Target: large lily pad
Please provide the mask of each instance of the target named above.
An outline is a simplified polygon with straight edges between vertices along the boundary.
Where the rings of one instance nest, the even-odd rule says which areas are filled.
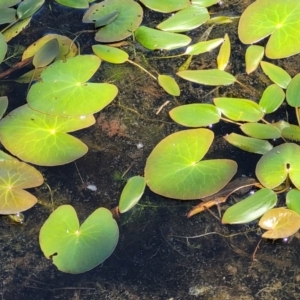
[[[143,10],[141,6],[136,2],[132,0],[106,0],[92,6],[90,8],[85,14],[83,18],[83,22],[88,23],[92,23],[97,21],[97,20],[114,12],[119,12],[118,16],[111,22],[105,26],[98,30],[95,36],[95,40],[106,43],[111,42],[118,41],[124,39],[132,34],[140,25],[142,21],[143,17]]]
[[[84,155],[88,149],[86,145],[76,138],[66,133],[90,126],[95,122],[93,115],[78,117],[63,117],[44,114],[30,109],[26,104],[13,111],[0,121],[0,139],[5,148],[14,155],[25,161],[40,165],[49,166],[65,164],[75,160]]]
[[[255,43],[268,36],[271,35],[266,47],[266,56],[273,59],[282,58],[296,54],[300,52],[300,35],[294,34],[300,30],[300,2],[293,0],[278,0],[274,1],[266,0],[259,0],[250,5],[243,13],[240,19],[238,31],[239,37],[242,42],[246,44],[250,44]]]
[[[49,217],[41,228],[39,238],[39,242],[44,255],[52,260],[59,270],[68,273],[76,274],[85,272],[97,266],[109,257],[114,250],[117,244],[119,236],[119,232],[117,223],[112,217],[111,212],[105,208],[100,208],[96,210],[86,219],[84,223],[80,226],[76,212],[72,206],[68,205],[63,205],[56,209]]]
[[[30,208],[36,204],[37,200],[35,196],[24,190],[24,189],[38,186],[43,183],[43,177],[40,172],[33,167],[25,163],[17,161],[16,159],[12,160],[5,160],[1,159],[0,162],[0,214],[15,214],[26,210]]]
[[[260,182],[264,186],[272,189],[278,186],[286,180],[287,176],[298,189],[300,189],[300,146],[293,143],[286,143],[279,146],[275,147],[270,151],[261,157],[257,164],[256,169],[256,175]]]
[[[197,199],[211,195],[217,192],[227,184],[236,172],[237,168],[236,162],[227,159],[205,160],[201,161],[208,150],[213,140],[214,136],[213,132],[207,129],[191,129],[189,130],[181,131],[170,135],[161,141],[152,151],[147,160],[145,170],[145,176],[146,182],[150,189],[156,193],[171,198],[184,200],[193,199]]]
[[[44,113],[63,116],[76,116],[92,114],[101,110],[114,99],[118,91],[116,86],[106,83],[91,83],[87,82],[100,66],[100,59],[94,55],[82,55],[70,58],[66,62],[62,61],[56,61],[41,74],[42,81],[35,84],[30,88],[27,98],[29,106],[33,109]]]

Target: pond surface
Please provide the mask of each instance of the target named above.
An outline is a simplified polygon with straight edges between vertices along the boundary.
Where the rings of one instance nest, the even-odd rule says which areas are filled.
[[[256,222],[242,226],[224,226],[216,217],[218,213],[217,207],[212,209],[214,216],[207,211],[188,219],[185,214],[200,201],[180,201],[163,198],[147,190],[140,202],[133,210],[121,216],[118,221],[120,229],[120,239],[115,251],[103,264],[88,272],[80,275],[72,275],[59,272],[49,259],[45,258],[39,247],[38,236],[40,228],[52,211],[50,192],[46,186],[31,190],[39,198],[39,204],[24,213],[26,219],[24,225],[12,224],[4,215],[0,220],[1,269],[0,278],[0,294],[3,299],[112,299],[117,300],[162,299],[166,300],[195,299],[213,300],[232,299],[290,299],[300,299],[299,246],[299,238],[295,236],[286,242],[275,242],[261,241],[261,234]],[[209,39],[223,36],[228,32],[232,45],[231,62],[227,70],[236,76],[246,87],[237,84],[216,89],[186,82],[176,77],[183,94],[175,99],[164,92],[155,81],[135,67],[126,64],[115,66],[104,63],[92,81],[112,82],[119,87],[119,93],[114,102],[96,115],[97,123],[92,127],[74,134],[89,146],[88,154],[74,163],[64,166],[48,168],[38,167],[51,189],[55,208],[62,204],[70,204],[75,207],[81,222],[98,207],[103,206],[111,209],[117,206],[120,194],[127,179],[135,175],[142,175],[147,157],[158,142],[171,133],[183,129],[172,122],[168,115],[168,111],[179,104],[200,102],[211,103],[214,96],[230,96],[258,100],[262,92],[270,82],[260,70],[249,76],[245,74],[244,57],[246,46],[240,43],[237,37],[237,21],[229,24],[215,26],[210,32]],[[16,38],[9,43],[11,52],[18,51],[16,61],[20,58],[21,52],[32,43],[47,33],[61,34],[77,40],[81,53],[91,53],[91,47],[95,42],[92,33],[75,34],[84,29],[93,29],[81,22],[83,11],[63,7],[49,0],[34,17],[29,26]],[[253,177],[256,163],[260,156],[243,152],[226,143],[221,136],[239,129],[234,126],[221,123],[213,128],[216,139],[207,157],[232,158],[239,163],[238,177],[244,176]],[[156,58],[170,54],[162,51],[149,52],[128,39],[129,43],[124,49],[130,53],[132,59],[150,70],[172,75],[186,59],[182,58],[169,60]],[[9,110],[25,102],[27,85],[4,81],[0,86],[0,95],[7,95],[10,101]],[[229,0],[209,8],[210,14],[237,16],[253,1]],[[217,50],[194,58],[191,68],[200,69],[216,67]],[[293,75],[299,72],[299,55],[275,62]],[[153,26],[164,17],[160,14],[151,12],[145,9],[144,24]],[[195,41],[199,40],[209,27],[204,25],[190,34]],[[220,207],[222,213],[239,198],[232,198]],[[284,109],[279,117],[285,118],[286,113]],[[88,189],[89,185],[94,185],[98,190]],[[166,105],[157,113],[163,104]]]

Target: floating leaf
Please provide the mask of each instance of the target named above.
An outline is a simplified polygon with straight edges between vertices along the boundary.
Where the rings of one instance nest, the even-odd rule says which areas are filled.
[[[20,162],[14,159],[15,160],[0,160],[0,214],[15,214],[26,210],[30,208],[36,204],[37,200],[35,196],[24,190],[25,189],[35,187],[41,185],[43,182],[43,177],[40,172],[31,166],[27,165],[26,163]]]
[[[180,94],[180,89],[175,79],[170,76],[166,75],[159,75],[158,78],[158,82],[161,87],[168,93],[171,95],[175,96],[179,96]]]
[[[236,80],[234,76],[222,70],[214,69],[210,69],[212,70],[192,70],[180,71],[176,73],[178,76],[189,81],[195,82],[200,84],[207,85],[215,86],[222,85],[229,85],[235,82]]]
[[[218,3],[221,1],[219,0],[192,0],[192,2],[191,0],[192,4],[196,4],[204,7],[208,7]]]
[[[252,195],[240,201],[227,209],[223,216],[222,221],[223,224],[242,224],[250,222],[255,220],[260,217],[266,212],[275,206],[277,202],[277,195],[270,189],[265,188],[256,192]]]
[[[218,69],[221,70],[225,70],[226,67],[229,61],[230,56],[231,52],[231,45],[229,37],[227,33],[225,35],[223,44],[221,45],[219,53],[217,59]]]
[[[26,26],[30,23],[31,17],[26,19],[18,21],[17,23],[7,29],[3,32],[2,32],[4,37],[7,43],[9,41],[14,37],[17,36],[22,30],[26,28]]]
[[[108,15],[103,16],[96,20],[95,24],[95,28],[96,28],[108,25],[109,24],[115,20],[119,15],[119,11],[117,10],[112,12],[107,14]]]
[[[119,13],[117,17],[107,25],[103,27],[98,30],[95,36],[96,41],[105,43],[117,41],[122,40],[131,35],[140,25],[142,21],[143,17],[143,10],[141,6],[135,1],[131,0],[106,0],[91,6],[87,11],[83,17],[83,22],[88,23],[92,23],[104,17],[117,11]]]
[[[286,204],[289,209],[294,211],[299,214],[300,214],[300,191],[296,189],[293,189],[289,190],[286,196]]]
[[[65,164],[75,160],[84,155],[88,150],[86,145],[76,138],[66,133],[90,126],[95,122],[93,115],[77,117],[62,117],[45,114],[32,110],[26,105],[16,109],[10,113],[0,121],[0,140],[4,147],[14,155],[25,161],[40,165],[49,166]]]
[[[256,166],[256,175],[259,180],[261,184],[268,188],[272,189],[278,186],[286,180],[287,176],[289,176],[289,178],[296,188],[300,189],[300,175],[299,171],[300,167],[300,146],[292,143],[286,143],[275,147],[270,151],[261,157]]]
[[[92,114],[101,110],[113,100],[117,94],[118,91],[115,85],[104,83],[91,83],[86,81],[91,78],[100,65],[100,60],[97,56],[91,55],[81,55],[68,59],[66,62],[62,61],[57,61],[47,68],[41,75],[42,80],[31,87],[27,96],[27,100],[30,107],[35,110],[49,114],[65,116],[76,116]]]
[[[231,98],[221,97],[219,98],[214,98],[214,102],[215,104],[227,118],[236,121],[257,122],[262,118],[264,114],[261,108],[258,104],[253,101],[247,99],[235,98]]]
[[[280,207],[281,208],[275,208],[268,211],[262,217],[259,222],[260,227],[267,230],[262,236],[264,238],[273,239],[277,239],[284,238],[290,236],[294,234],[299,230],[300,226],[300,215],[294,211]]]
[[[282,131],[282,136],[287,139],[295,141],[300,141],[300,127],[292,124],[289,124],[289,125],[283,128]]]
[[[245,44],[250,44],[255,43],[268,36],[271,34],[266,47],[266,56],[273,59],[282,58],[296,54],[300,52],[300,39],[295,35],[295,31],[300,25],[300,3],[293,0],[279,0],[273,1],[265,0],[255,1],[255,2],[248,6],[241,16],[238,29],[239,39]]]
[[[283,90],[278,85],[274,84],[272,84],[265,89],[261,98],[259,102],[259,105],[262,109],[264,113],[271,113],[275,111],[280,107],[283,102],[285,98],[285,94]]]
[[[105,208],[99,208],[92,213],[84,222],[80,227],[76,212],[72,206],[68,205],[62,205],[53,212],[46,221],[40,230],[39,239],[40,246],[44,254],[47,258],[52,259],[52,261],[60,271],[73,274],[83,273],[92,269],[107,259],[113,252],[117,244],[119,237],[119,232],[117,223],[113,218],[111,212]]]
[[[3,35],[0,32],[0,64],[1,64],[6,54],[7,50],[7,44]]]
[[[300,74],[297,74],[291,81],[287,88],[286,94],[286,98],[289,105],[293,107],[300,107],[300,96],[299,98],[300,90]]]
[[[236,172],[237,168],[236,162],[225,159],[207,160],[201,161],[213,141],[214,136],[213,132],[207,129],[192,129],[188,130],[180,131],[170,135],[161,141],[152,151],[147,160],[145,170],[145,175],[146,183],[152,191],[166,197],[183,200],[198,199],[215,193],[225,186],[230,180]]]
[[[169,112],[171,118],[176,122],[181,125],[189,127],[197,127],[208,126],[212,124],[218,123],[220,121],[221,115],[220,111],[213,105],[209,104],[199,104],[195,103],[197,104],[192,104],[184,105],[177,107],[173,109]]]
[[[287,87],[291,81],[291,77],[290,76],[286,71],[279,67],[271,63],[263,61],[261,61],[260,64],[264,72],[272,81],[278,85],[283,88],[287,88]]]
[[[247,48],[245,56],[246,70],[247,74],[249,74],[256,70],[264,55],[264,47],[256,45],[252,45]]]
[[[18,18],[22,20],[26,19],[30,17],[40,9],[43,5],[45,1],[46,0],[23,0],[19,5],[17,9],[17,14]]]
[[[277,127],[272,125],[273,124],[252,123],[247,123],[242,125],[241,124],[240,128],[243,132],[249,136],[259,139],[276,139],[281,137],[281,132]]]
[[[4,96],[0,97],[0,119],[2,118],[7,109],[8,105],[8,100],[7,96]]]
[[[145,179],[146,178],[139,176],[134,176],[129,179],[124,188],[121,194],[119,204],[119,209],[120,213],[124,213],[128,211],[132,208],[138,203],[144,192],[146,184]]]
[[[195,55],[207,52],[212,50],[219,46],[225,40],[222,38],[219,38],[211,40],[201,42],[188,46],[184,54],[189,55]]]
[[[17,20],[16,17],[16,10],[12,8],[5,8],[1,9],[0,7],[0,24],[11,23],[15,22]],[[1,2],[0,5],[1,7]]]
[[[93,45],[92,48],[94,53],[101,59],[108,62],[116,64],[120,64],[126,62],[128,59],[129,55],[124,51],[120,49],[114,47],[103,45]]]
[[[177,11],[189,6],[190,5],[190,1],[188,0],[176,0],[178,1],[170,0],[163,0],[165,1],[157,0],[141,0],[141,4],[142,2],[144,5],[152,10],[157,11],[164,13],[169,13],[175,11]]]
[[[23,53],[22,57],[22,61],[28,58],[33,57],[40,48],[44,46],[47,42],[52,40],[55,39],[58,41],[59,45],[59,52],[55,59],[56,60],[64,60],[70,57],[74,57],[77,53],[78,52],[77,48],[76,43],[66,36],[64,36],[56,34],[47,34],[29,46]]]
[[[51,40],[45,43],[35,54],[32,62],[34,67],[37,68],[42,68],[50,64],[55,58],[58,54],[59,50],[59,45],[58,40],[54,38],[54,39]]]
[[[54,0],[58,3],[65,6],[74,8],[83,9],[90,7],[89,6],[89,1],[87,0],[79,0],[73,1],[75,0]]]
[[[191,42],[191,38],[185,35],[175,33],[165,32],[147,27],[141,26],[135,31],[135,38],[140,44],[146,48],[151,50],[160,49],[170,50],[179,48],[183,47],[187,45]]]
[[[270,151],[273,147],[268,141],[265,141],[255,138],[246,137],[235,133],[231,133],[231,134],[225,136],[224,139],[231,144],[245,151],[258,154],[264,154]]]
[[[198,27],[204,23],[209,19],[209,15],[207,9],[198,5],[191,5],[181,10],[156,26],[159,29],[164,31],[179,32],[189,31]]]
[[[7,7],[11,7],[19,3],[22,0],[2,0],[0,4],[0,9],[7,8]]]

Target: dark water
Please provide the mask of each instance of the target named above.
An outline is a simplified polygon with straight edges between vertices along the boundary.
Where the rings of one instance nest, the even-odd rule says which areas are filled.
[[[179,201],[162,198],[147,190],[139,205],[119,219],[120,240],[114,253],[103,264],[88,272],[80,275],[61,274],[43,255],[38,244],[39,229],[51,212],[49,190],[44,186],[31,191],[39,198],[40,203],[25,213],[26,221],[24,225],[11,224],[4,215],[0,220],[0,244],[1,248],[0,273],[0,296],[4,299],[111,299],[121,300],[156,299],[173,300],[190,299],[220,300],[231,299],[300,299],[299,280],[299,240],[297,236],[288,243],[274,243],[262,241],[257,249],[261,234],[256,223],[242,226],[224,226],[207,211],[187,220],[186,213],[199,201]],[[178,79],[183,94],[175,100],[162,91],[157,84],[143,73],[129,65],[112,66],[104,62],[93,80],[114,82],[121,91],[112,104],[96,115],[97,122],[93,127],[76,133],[89,147],[88,154],[74,163],[65,166],[49,168],[38,168],[51,188],[55,207],[64,204],[72,204],[78,213],[81,222],[98,207],[103,206],[110,209],[116,206],[126,179],[134,175],[143,175],[146,158],[157,143],[167,135],[183,128],[173,124],[168,115],[168,111],[179,104],[199,102],[211,103],[214,96],[221,95],[258,100],[265,87],[269,84],[268,79],[258,72],[252,76],[245,75],[244,60],[245,47],[237,40],[237,22],[214,27],[209,38],[222,37],[227,31],[232,43],[232,57],[228,71],[235,75],[242,83],[253,88],[244,88],[236,84],[229,87],[222,87],[211,92],[213,88],[200,86]],[[39,13],[35,15],[28,28],[8,44],[12,53],[17,45],[26,47],[47,33],[56,33],[66,35],[73,39],[80,30],[93,28],[80,22],[84,11],[65,8],[49,0]],[[239,175],[254,176],[255,165],[260,156],[242,152],[225,143],[221,136],[239,129],[222,122],[213,128],[216,138],[208,157],[223,157],[235,159],[239,164]],[[155,69],[164,74],[174,74],[185,59],[161,60],[150,57],[167,55],[159,50],[153,54],[132,43],[126,49],[133,56],[133,48],[136,47],[137,56],[134,60],[151,69]],[[14,83],[0,83],[0,95],[8,95],[10,102],[9,110],[25,102],[27,86]],[[215,15],[239,16],[245,7],[254,1],[229,0],[208,9]],[[217,50],[194,59],[192,68],[205,68],[216,67]],[[95,42],[91,33],[85,33],[76,38],[82,54],[91,53],[91,47]],[[292,75],[298,73],[299,55],[276,62]],[[145,24],[151,20],[161,20],[161,15],[145,10]],[[208,26],[203,26],[190,34],[196,42]],[[156,116],[158,108],[169,99],[169,104]],[[95,184],[97,191],[87,190],[87,184]],[[229,198],[229,203],[221,206],[222,213],[234,200]],[[148,57],[148,66],[142,56]],[[217,208],[212,208],[213,212],[217,215]],[[199,235],[199,238],[184,238]]]

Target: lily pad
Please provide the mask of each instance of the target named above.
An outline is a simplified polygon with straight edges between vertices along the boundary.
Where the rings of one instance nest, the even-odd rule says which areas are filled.
[[[143,26],[140,26],[135,33],[135,38],[140,44],[146,48],[151,50],[160,49],[170,50],[180,48],[186,46],[191,42],[191,38],[185,35],[176,33],[166,32],[158,30]]]
[[[266,56],[273,59],[284,58],[296,54],[300,52],[300,36],[294,33],[300,26],[300,2],[292,0],[278,0],[274,1],[266,0],[259,0],[249,5],[242,15],[240,19],[238,30],[239,37],[242,42],[246,44],[250,44],[255,43],[270,35],[266,48]]]
[[[280,207],[281,208],[275,208],[268,211],[262,217],[259,222],[260,227],[267,230],[262,236],[264,238],[273,239],[277,239],[284,238],[290,236],[294,234],[299,230],[300,226],[300,215],[294,211]]]
[[[259,180],[261,184],[268,188],[272,189],[278,186],[285,181],[288,175],[291,181],[297,189],[300,189],[300,146],[292,143],[286,143],[275,147],[270,151],[261,157],[256,166],[256,175]]]
[[[153,192],[169,198],[184,200],[197,199],[211,195],[217,192],[225,186],[231,179],[236,172],[237,168],[236,162],[227,159],[205,160],[201,160],[208,150],[213,140],[214,136],[213,132],[207,129],[192,129],[188,130],[180,131],[170,135],[161,141],[152,151],[147,160],[145,170],[145,175],[146,183]]]
[[[113,252],[117,244],[119,237],[119,232],[117,223],[113,218],[111,212],[105,208],[100,208],[94,211],[84,222],[80,227],[76,212],[72,206],[68,205],[63,205],[56,209],[49,217],[41,228],[39,236],[39,242],[44,255],[52,261],[60,271],[73,274],[83,273],[92,269],[107,259]]]
[[[66,133],[90,126],[96,122],[93,115],[78,117],[62,117],[44,114],[31,109],[26,104],[13,111],[0,121],[0,140],[4,147],[14,155],[27,162],[45,166],[51,166],[65,164],[75,160],[84,155],[88,149],[86,145],[76,138]]]
[[[42,80],[31,87],[27,96],[28,103],[31,108],[40,112],[54,115],[67,116],[76,116],[93,114],[101,110],[114,99],[118,91],[116,86],[106,83],[89,83],[85,82],[92,77],[100,65],[100,60],[97,56],[91,55],[82,55],[67,59],[67,62],[61,61],[57,61],[47,68],[41,75]]]
[[[28,192],[23,189],[35,187],[41,185],[43,182],[43,177],[40,172],[33,167],[23,162],[20,162],[15,159],[13,160],[6,160],[1,159],[0,162],[0,214],[15,214],[27,210],[36,204],[37,200],[35,196]]]
[[[266,212],[275,206],[277,202],[277,196],[273,190],[264,188],[256,192],[252,195],[240,201],[227,209],[223,216],[222,221],[223,224],[242,224],[250,222],[255,220],[260,217]]]
[[[143,10],[141,6],[135,1],[131,0],[106,0],[99,3],[91,6],[89,10],[85,14],[83,17],[83,22],[88,23],[93,23],[107,15],[112,13],[116,11],[119,13],[115,19],[105,26],[98,30],[95,36],[95,40],[101,42],[107,43],[122,40],[131,35],[140,25],[142,21],[143,17]]]

